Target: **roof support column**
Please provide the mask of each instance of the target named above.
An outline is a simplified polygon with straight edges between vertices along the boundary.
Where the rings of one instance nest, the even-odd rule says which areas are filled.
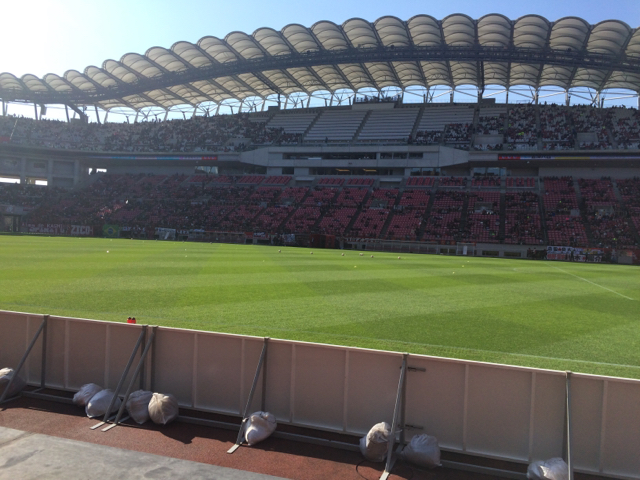
[[[35,116],[35,120],[38,120],[38,114],[37,105],[38,104],[34,103],[34,110]]]
[[[570,105],[570,101],[571,95],[570,97],[569,91],[567,88],[565,91],[565,104],[568,108]]]
[[[454,104],[454,94],[455,88],[453,88],[450,92],[450,103]]]
[[[3,99],[2,102],[2,116],[6,116],[7,114],[7,105],[5,101]]]
[[[534,95],[535,103],[537,106],[539,103],[539,88],[536,88],[535,91]]]
[[[217,104],[217,107],[215,113],[216,117],[219,113],[219,111],[221,104],[219,104],[221,103]]]
[[[110,110],[107,110],[105,116],[104,121],[103,119],[103,124],[106,124],[108,119],[109,111]]]
[[[136,115],[134,120],[134,124],[137,123],[138,118],[139,114],[139,111],[136,111]]]
[[[97,105],[94,105],[95,112],[96,116],[97,123],[100,124],[102,124],[101,123],[98,110]]]
[[[244,105],[244,101],[243,99],[240,103],[238,113],[241,113],[242,111],[242,109]]]
[[[284,109],[286,109],[288,104],[289,98],[289,97],[287,94],[285,97]]]
[[[196,117],[197,107],[198,106],[194,107],[193,113],[191,118],[195,118]],[[166,119],[168,115],[169,111],[167,108],[164,119],[166,120]]]
[[[334,97],[334,93],[332,93],[331,96],[331,98],[329,106],[333,106]]]
[[[509,102],[509,88],[507,88],[506,91],[506,97],[505,102],[508,106]]]
[[[165,114],[163,121],[166,121],[168,117],[169,109],[166,109]],[[106,122],[106,117],[105,119],[105,124]]]
[[[306,108],[309,108],[310,104],[311,96],[310,94],[308,97]]]
[[[267,99],[263,100],[261,107],[261,112],[263,112],[265,108],[266,104],[266,100]]]

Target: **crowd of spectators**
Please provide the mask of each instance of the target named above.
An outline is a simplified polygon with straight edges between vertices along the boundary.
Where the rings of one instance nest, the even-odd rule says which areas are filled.
[[[544,177],[544,184],[545,194],[544,198],[545,218],[549,245],[587,247],[587,237],[585,228],[580,217],[574,183],[572,177]]]
[[[252,119],[246,112],[241,114],[206,117],[198,116],[190,119],[163,121],[154,120],[132,123],[85,123],[78,121],[67,122],[47,120],[35,120],[30,118],[9,116],[0,117],[0,137],[8,137],[12,143],[40,147],[96,151],[145,152],[189,152],[212,151],[237,151],[256,146],[269,145],[279,140],[283,133],[282,128],[272,129],[266,127],[266,118]],[[285,136],[285,142],[293,141],[291,136]]]
[[[508,192],[505,196],[505,224],[504,243],[509,244],[522,244],[531,245],[544,243],[544,233],[541,224],[541,220],[539,208],[538,195],[532,191],[523,191],[521,192]]]
[[[447,242],[456,241],[537,245],[546,243],[542,227],[546,225],[549,245],[616,247],[634,246],[637,242],[637,231],[640,226],[640,180],[617,180],[622,202],[617,198],[613,181],[607,178],[597,180],[548,177],[543,182],[544,218],[541,214],[536,184],[523,177],[506,182],[507,189],[501,209],[501,177],[483,176],[469,180],[465,177],[441,177],[439,185],[426,188],[374,188],[370,186],[285,186],[285,183],[267,186],[252,175],[227,177],[224,184],[217,182],[218,176],[194,175],[100,174],[86,188],[69,190],[28,185],[0,184],[0,205],[14,205],[31,210],[22,221],[26,224],[60,224],[93,226],[99,233],[103,224],[118,225],[131,235],[152,238],[156,227],[186,230],[311,234],[320,233],[342,236]],[[579,206],[577,191],[583,201]]]
[[[412,140],[412,143],[419,145],[427,145],[440,144],[442,141],[443,130],[421,130],[416,132],[415,139]]]
[[[85,123],[79,120],[62,121],[10,116],[0,116],[0,141],[38,147],[94,151],[144,152],[218,152],[241,151],[269,145],[297,146],[303,142],[303,133],[286,133],[282,127],[268,128],[268,115],[245,113],[227,115],[203,116],[165,121],[156,119],[122,123]],[[615,108],[603,109],[590,106],[573,106],[545,105],[524,104],[510,106],[507,114],[479,116],[477,123],[449,123],[440,130],[421,130],[401,141],[418,145],[446,144],[459,149],[469,150],[472,135],[479,137],[473,148],[477,150],[536,150],[541,140],[543,150],[592,149],[638,149],[640,142],[640,113],[634,108]],[[486,136],[502,136],[502,141],[491,139]],[[371,97],[368,102],[388,101]]]
[[[504,133],[504,127],[506,118],[506,114],[501,114],[496,116],[479,116],[476,134],[483,135],[496,135]]]
[[[538,134],[536,122],[536,115],[535,106],[526,104],[528,105],[517,105],[510,107],[508,119],[508,126],[506,136],[508,143],[524,143],[533,145],[537,142]]]
[[[636,242],[630,225],[632,221],[621,208],[616,198],[611,178],[602,178],[600,179],[579,179],[578,183],[584,204],[583,208],[586,214],[586,221],[596,246],[602,247],[635,246]]]

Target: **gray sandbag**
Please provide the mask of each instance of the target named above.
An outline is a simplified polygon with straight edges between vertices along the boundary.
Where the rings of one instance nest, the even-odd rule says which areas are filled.
[[[250,415],[246,423],[245,430],[245,439],[250,447],[266,439],[276,430],[277,424],[276,417],[272,414],[267,412],[259,411]]]
[[[85,409],[87,416],[92,418],[97,417],[104,416],[114,396],[114,392],[108,388],[100,391],[93,396],[86,405]],[[117,412],[121,405],[121,399],[117,396],[112,408],[111,413]]]
[[[147,410],[152,421],[157,424],[165,425],[177,418],[179,413],[179,407],[177,399],[173,395],[169,394],[153,393]]]
[[[78,392],[74,395],[73,400],[74,404],[80,407],[85,407],[90,400],[98,393],[104,389],[100,386],[94,383],[90,383],[82,386]]]
[[[126,408],[131,418],[139,424],[143,424],[150,419],[148,407],[153,394],[154,393],[150,391],[138,390],[131,393],[126,404]]]
[[[0,371],[0,396],[2,394],[9,384],[11,380],[15,375],[15,379],[11,386],[11,390],[7,392],[6,399],[16,396],[19,393],[24,389],[26,385],[26,381],[20,376],[15,374],[14,369],[8,368],[2,368]]]
[[[527,478],[531,480],[568,480],[568,466],[562,458],[553,458],[545,461],[537,461],[530,464],[527,471]]]
[[[360,439],[360,450],[363,456],[368,460],[372,462],[383,462],[387,456],[388,446],[388,438],[391,433],[391,428],[389,424],[385,422],[381,422],[381,423],[374,425],[366,435]]]
[[[408,462],[420,467],[429,468],[440,466],[440,456],[441,454],[437,439],[435,437],[424,434],[419,435],[415,435],[407,447],[404,448],[402,452],[402,458]]]

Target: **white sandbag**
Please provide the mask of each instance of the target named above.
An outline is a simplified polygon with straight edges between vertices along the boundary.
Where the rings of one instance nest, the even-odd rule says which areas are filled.
[[[74,404],[81,407],[85,407],[92,397],[104,389],[100,386],[94,383],[90,383],[82,386],[78,392],[74,395],[73,400]]]
[[[568,466],[562,458],[553,458],[545,461],[536,461],[529,465],[527,473],[527,478],[531,480],[568,480]]]
[[[0,396],[2,394],[9,384],[15,373],[13,369],[9,368],[2,368],[0,371]],[[26,385],[26,381],[21,377],[17,375],[11,386],[11,390],[7,392],[6,399],[13,397],[22,391]]]
[[[440,450],[437,439],[435,437],[424,434],[414,436],[409,444],[402,452],[402,458],[415,465],[426,468],[431,468],[440,466]]]
[[[386,458],[388,447],[388,437],[391,433],[391,429],[389,424],[385,422],[381,422],[381,423],[374,425],[366,435],[360,439],[360,450],[363,456],[368,460],[372,462],[383,462]]]
[[[97,417],[104,416],[114,396],[114,392],[108,388],[100,391],[93,396],[86,405],[85,410],[88,417]],[[112,408],[111,413],[117,412],[121,405],[121,399],[117,396]]]
[[[177,399],[173,395],[169,394],[153,393],[147,410],[152,421],[157,424],[165,425],[177,418],[179,411],[179,407]]]
[[[150,419],[149,412],[149,404],[154,392],[150,391],[138,390],[131,393],[126,404],[126,408],[131,418],[139,424],[143,424]]]
[[[250,447],[266,439],[276,430],[277,424],[276,417],[272,414],[267,412],[259,411],[250,415],[245,425],[245,439]]]

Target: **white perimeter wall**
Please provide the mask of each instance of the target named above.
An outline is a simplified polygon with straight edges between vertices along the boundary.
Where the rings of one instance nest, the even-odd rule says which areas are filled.
[[[562,455],[566,374],[562,372],[415,355],[409,355],[408,363],[409,368],[406,387],[406,423],[423,429],[405,429],[408,441],[414,434],[425,433],[436,436],[443,448],[453,451],[523,462]],[[266,408],[277,416],[278,422],[358,435],[363,435],[373,424],[383,421],[391,422],[403,355],[399,353],[271,339],[268,346]],[[146,388],[176,395],[182,407],[241,416],[249,392],[263,343],[263,338],[158,327],[152,357],[155,365],[147,370]],[[640,480],[640,381],[582,374],[572,374],[573,459],[576,471]],[[91,381],[114,389],[143,326],[50,316],[48,321],[46,385],[72,391]],[[0,311],[0,367],[15,367],[42,321],[43,316]],[[40,385],[41,345],[39,338],[22,373],[30,383]],[[253,409],[260,410],[261,385],[259,381]]]

